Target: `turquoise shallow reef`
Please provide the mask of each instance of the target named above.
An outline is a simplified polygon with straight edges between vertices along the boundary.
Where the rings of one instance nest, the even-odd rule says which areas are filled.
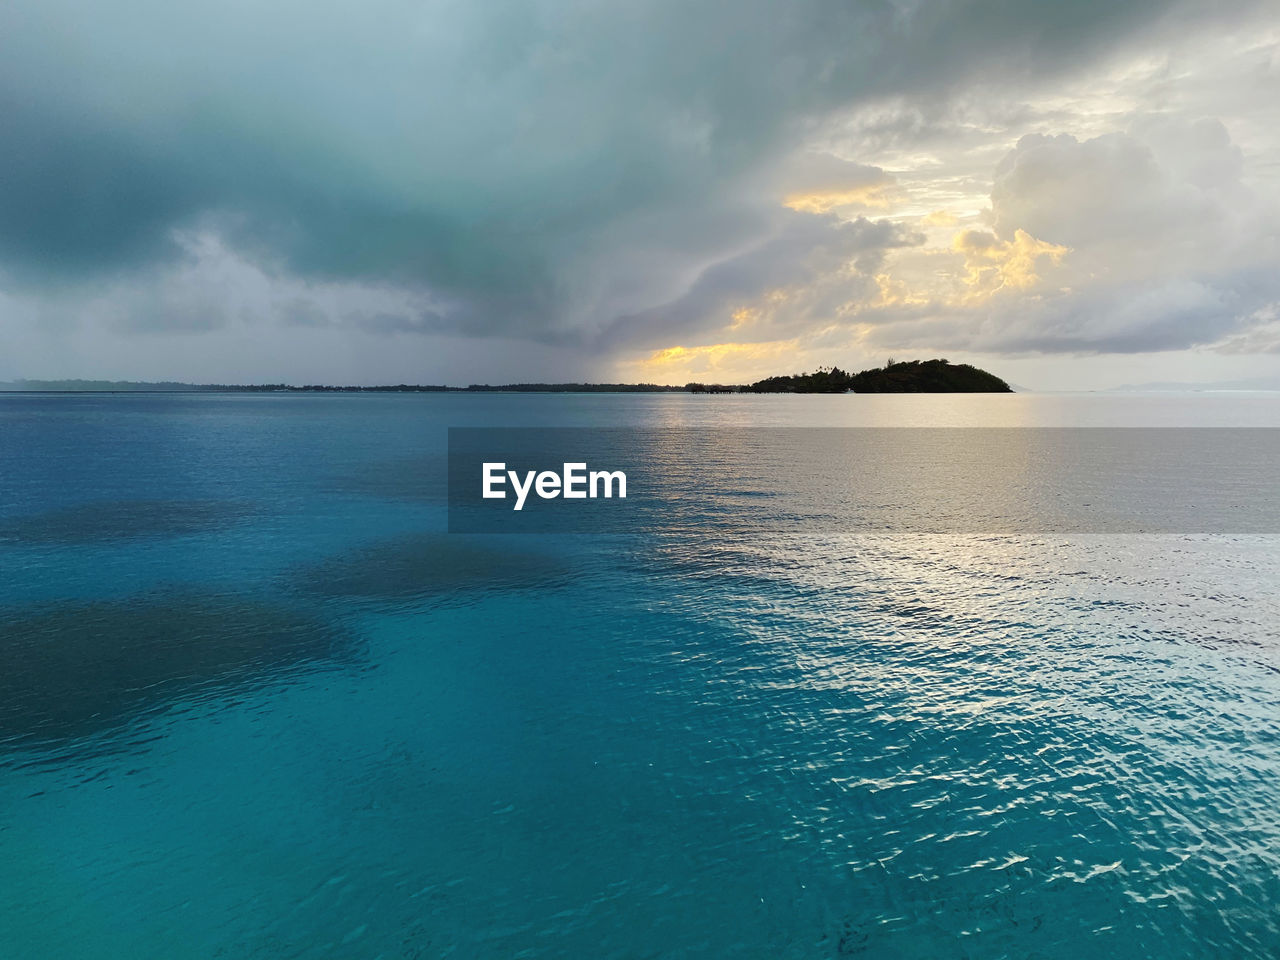
[[[209,958],[930,958],[1266,958],[1280,953],[1280,541],[1272,534],[858,535],[719,530],[570,536],[446,534],[445,431],[448,426],[1280,426],[1280,400],[1272,397],[714,397],[675,395],[0,396],[0,958]]]

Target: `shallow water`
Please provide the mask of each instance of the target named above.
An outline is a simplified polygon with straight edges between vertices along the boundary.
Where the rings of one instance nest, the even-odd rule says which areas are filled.
[[[360,957],[1075,957],[1085,950],[1147,958],[1280,956],[1280,539],[1267,535],[877,536],[767,534],[463,537],[445,534],[443,437],[448,426],[1280,426],[1276,397],[118,396],[0,396],[0,957],[11,958]]]

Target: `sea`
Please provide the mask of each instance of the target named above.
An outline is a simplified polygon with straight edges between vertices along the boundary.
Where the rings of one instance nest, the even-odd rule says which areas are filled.
[[[1278,394],[823,396],[452,394],[12,394],[0,396],[0,959],[11,960],[422,958],[575,960],[901,958],[1279,958],[1280,942],[1280,535],[1246,511],[1280,493],[1275,473],[1231,489],[1245,522],[1206,526],[1195,504],[1156,525],[968,528],[901,523],[909,497],[882,527],[760,522],[774,501],[742,489],[746,476],[784,488],[791,480],[738,448],[757,431],[946,429],[962,439],[989,428],[1180,437],[1280,428]],[[641,527],[593,532],[450,532],[450,427],[643,429],[646,435],[722,437],[712,478],[663,495],[698,505],[727,492],[752,507],[752,522]],[[1179,476],[1138,484],[1154,507],[1179,501]],[[1069,456],[1055,460],[1054,477],[1095,469]]]

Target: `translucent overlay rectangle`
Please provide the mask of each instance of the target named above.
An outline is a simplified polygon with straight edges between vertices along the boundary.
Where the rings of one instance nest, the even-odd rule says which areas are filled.
[[[1280,428],[670,428],[452,428],[449,432],[449,530],[460,533],[617,533],[733,530],[739,532],[1044,534],[1097,533],[1280,534]],[[503,464],[524,484],[530,471],[555,473],[560,480],[543,482],[544,493],[563,485],[564,464],[582,464],[584,473],[623,471],[627,495],[585,497],[539,496],[534,486],[519,511],[510,477],[490,486],[508,496],[483,498],[484,463]],[[578,492],[577,468],[570,468],[571,487]]]

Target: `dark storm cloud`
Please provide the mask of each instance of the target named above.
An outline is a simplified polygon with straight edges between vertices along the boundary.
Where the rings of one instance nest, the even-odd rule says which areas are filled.
[[[0,90],[0,263],[11,272],[30,273],[37,278],[78,275],[120,265],[137,265],[174,257],[178,251],[167,236],[170,229],[190,218],[215,198],[200,172],[174,165],[171,158],[126,128],[116,129],[103,125],[101,119],[61,104],[42,104],[17,89]]]

